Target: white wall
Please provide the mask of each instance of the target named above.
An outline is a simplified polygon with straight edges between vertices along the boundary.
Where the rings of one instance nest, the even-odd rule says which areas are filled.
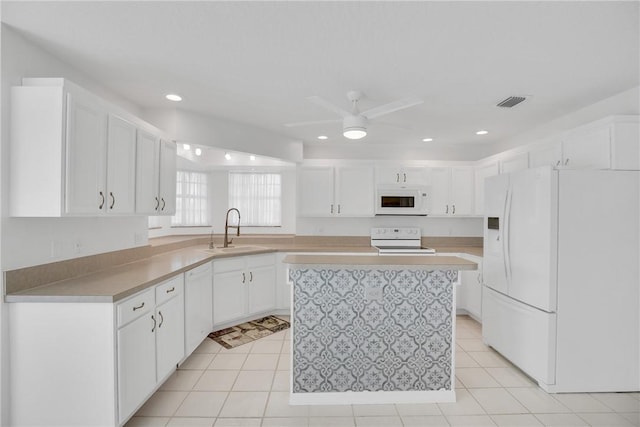
[[[9,182],[9,118],[10,104],[9,95],[11,86],[21,84],[22,77],[64,77],[100,96],[136,114],[141,112],[136,106],[93,81],[90,77],[30,43],[8,27],[2,25],[2,135],[0,149],[2,156],[1,178],[2,224],[2,258],[0,262],[2,270],[7,270],[109,251],[127,248],[147,243],[147,222],[145,217],[94,218],[8,218]]]
[[[208,146],[249,153],[281,159],[291,162],[301,162],[303,157],[302,142],[293,140],[289,138],[267,130],[255,127],[245,123],[240,123],[182,110],[176,109],[149,109],[144,112],[144,118],[156,126],[169,132],[175,136],[176,141],[204,146]]]
[[[483,218],[478,217],[458,218],[444,218],[408,216],[383,216],[385,217],[362,218],[298,218],[296,234],[301,235],[352,236],[369,236],[371,227],[420,227],[424,236],[449,236],[482,237],[483,233]]]

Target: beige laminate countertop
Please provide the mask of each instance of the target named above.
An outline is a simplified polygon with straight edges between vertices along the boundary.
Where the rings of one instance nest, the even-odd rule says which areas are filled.
[[[477,269],[477,263],[455,256],[394,256],[362,255],[345,256],[333,255],[287,255],[284,259],[284,263],[299,265],[346,265],[369,266],[398,266],[416,268],[427,270],[473,270]]]
[[[177,274],[187,271],[211,260],[237,256],[277,252],[328,253],[334,252],[345,253],[360,253],[367,256],[349,256],[349,262],[360,262],[356,259],[367,259],[370,264],[374,260],[380,258],[383,264],[403,264],[410,263],[412,258],[417,258],[422,265],[450,265],[457,269],[474,269],[475,263],[456,257],[442,256],[432,257],[392,256],[378,257],[376,250],[368,246],[317,246],[298,244],[260,244],[258,245],[244,245],[233,248],[209,250],[206,245],[197,245],[159,254],[142,260],[118,266],[82,276],[50,283],[20,292],[10,293],[5,296],[5,302],[86,302],[109,303],[117,302],[142,290],[164,281]],[[441,253],[467,253],[471,255],[482,256],[482,248],[472,247],[459,247],[455,248],[436,248]],[[334,257],[343,261],[345,257]]]

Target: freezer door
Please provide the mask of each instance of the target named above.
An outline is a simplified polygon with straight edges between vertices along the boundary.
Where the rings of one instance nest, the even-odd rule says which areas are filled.
[[[489,177],[485,180],[485,198],[484,202],[485,210],[484,226],[483,263],[483,281],[485,285],[504,293],[508,292],[505,257],[504,220],[509,182],[509,174]]]
[[[544,312],[521,303],[489,289],[484,289],[482,305],[483,317],[483,340],[537,381],[543,386],[555,384],[556,369],[555,365],[556,343],[556,314]]]
[[[510,188],[507,198],[507,208],[504,223],[506,263],[507,261],[508,295],[524,303],[548,312],[556,312],[557,263],[558,173],[547,166],[520,171],[511,175]]]

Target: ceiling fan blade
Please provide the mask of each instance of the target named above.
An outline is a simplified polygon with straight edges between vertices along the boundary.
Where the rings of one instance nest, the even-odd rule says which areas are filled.
[[[376,120],[377,121],[373,121],[370,123],[374,126],[383,126],[388,127],[409,131],[413,130],[413,127],[408,125],[403,125],[395,123],[388,122]]]
[[[306,98],[311,102],[328,110],[332,111],[338,114],[342,117],[346,117],[351,115],[351,113],[317,96],[311,96]]]
[[[333,123],[338,123],[343,121],[340,119],[330,119],[328,120],[322,120],[308,121],[302,122],[288,123],[283,125],[286,127],[298,127],[310,125],[320,124]]]
[[[361,114],[369,119],[371,119],[387,114],[417,105],[421,104],[425,101],[417,98],[406,98],[379,106],[372,108],[361,113]]]

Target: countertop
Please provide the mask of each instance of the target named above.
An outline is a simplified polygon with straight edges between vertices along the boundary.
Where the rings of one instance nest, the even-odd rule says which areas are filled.
[[[452,269],[475,269],[467,266],[476,264],[459,258],[444,256],[424,257],[402,256],[389,256],[379,257],[376,250],[369,246],[333,246],[284,243],[244,245],[233,248],[209,250],[206,245],[195,245],[155,255],[147,258],[78,277],[58,281],[15,293],[10,293],[5,296],[5,302],[86,302],[109,303],[117,302],[145,289],[214,259],[274,252],[303,253],[345,253],[366,254],[370,256],[357,256],[349,257],[350,262],[359,262],[355,259],[366,259],[369,263],[379,258],[382,263],[410,263],[412,258],[418,258],[415,262],[419,264],[447,265],[456,266]],[[482,247],[448,247],[435,249],[440,253],[459,253],[482,256]],[[307,258],[298,258],[309,260],[318,256]],[[344,257],[334,257],[344,261]],[[302,254],[295,257],[304,257]]]
[[[417,268],[428,270],[473,270],[477,269],[477,263],[455,256],[394,256],[362,255],[345,256],[331,255],[289,255],[284,258],[284,263],[299,265],[345,265],[374,266],[378,267],[385,266],[397,266]]]

